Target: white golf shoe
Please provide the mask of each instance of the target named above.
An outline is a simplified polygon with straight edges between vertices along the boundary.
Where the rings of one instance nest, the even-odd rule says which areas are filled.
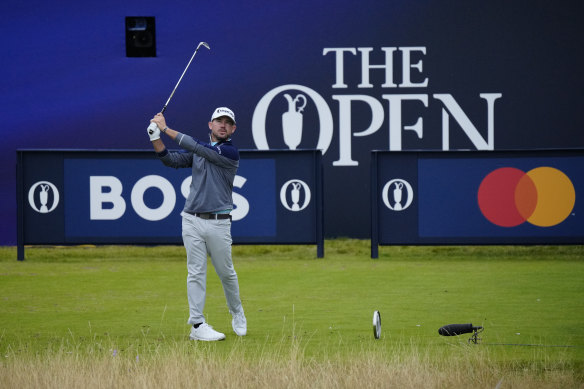
[[[232,325],[234,332],[239,336],[245,336],[247,332],[247,325],[246,318],[243,311],[242,312],[235,314],[233,314]]]
[[[224,340],[225,336],[224,334],[214,330],[211,326],[206,323],[202,323],[198,328],[191,327],[190,338],[191,340],[210,341],[217,341]]]

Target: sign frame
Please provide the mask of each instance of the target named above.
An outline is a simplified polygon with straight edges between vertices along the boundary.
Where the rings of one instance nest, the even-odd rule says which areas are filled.
[[[67,180],[65,170],[66,160],[74,161],[68,165],[75,165],[75,161],[92,161],[103,159],[106,163],[109,159],[124,160],[154,161],[165,169],[169,169],[169,174],[174,170],[163,166],[152,150],[54,149],[17,149],[17,183],[16,187],[17,203],[17,260],[25,260],[25,245],[133,244],[148,245],[170,245],[183,244],[180,236],[148,238],[139,237],[91,238],[84,239],[83,237],[71,239],[66,235],[65,228],[69,221],[63,220],[56,223],[54,236],[31,238],[30,214],[35,214],[29,208],[39,212],[39,188],[36,193],[26,186],[31,186],[31,180],[37,180],[36,185],[47,187],[43,189],[45,213],[55,199],[51,197],[50,182],[38,181],[45,171],[62,175],[60,184],[64,187]],[[294,218],[309,225],[296,226],[296,231],[302,231],[301,237],[297,238],[292,228],[281,228],[292,223],[273,222],[274,236],[264,237],[260,234],[253,236],[235,236],[232,229],[233,244],[315,244],[317,248],[317,258],[324,258],[324,228],[322,154],[320,150],[307,149],[305,150],[239,150],[241,162],[256,160],[262,167],[262,161],[267,161],[276,166],[276,171],[272,180],[274,185],[278,185],[280,180],[287,180],[298,187],[299,191],[310,191],[309,186],[313,188],[311,204],[302,204],[306,209],[302,218]],[[275,199],[272,203],[272,207],[264,212],[265,217],[278,217],[270,211],[276,209],[279,216],[291,214],[281,210],[287,206]],[[298,184],[285,173],[298,171],[301,176],[306,174],[308,183]],[[173,212],[181,212],[184,201],[179,198]],[[63,204],[68,200],[66,195],[56,193],[57,200]],[[276,195],[283,196],[280,186],[269,189]],[[254,189],[256,193],[266,192],[267,188]],[[53,217],[66,219],[64,215]],[[43,163],[44,160],[51,160],[51,163]],[[29,204],[34,196],[33,205]],[[241,164],[238,173],[243,169]]]
[[[387,151],[375,150],[371,152],[371,186],[370,190],[371,210],[371,258],[378,258],[378,245],[523,245],[584,244],[584,233],[568,229],[565,224],[580,225],[576,220],[582,206],[580,202],[584,195],[584,149],[565,149],[555,150],[468,151]],[[478,201],[478,191],[487,173],[507,167],[523,173],[534,171],[541,167],[548,168],[546,161],[558,163],[560,175],[562,170],[569,170],[575,195],[574,204],[570,214],[555,226],[539,226],[527,221],[511,226],[499,226],[486,216]],[[474,190],[464,200],[468,204],[475,203],[472,211],[462,206],[458,210],[462,216],[439,211],[433,212],[433,207],[439,202],[426,200],[428,192],[447,202],[444,194],[457,194],[462,190]],[[408,218],[401,216],[407,212],[393,212],[387,193],[392,179],[400,183],[400,203],[410,208]],[[452,188],[450,193],[438,184],[446,182],[456,182],[456,178],[449,181],[434,176],[453,174],[457,172],[459,181],[466,182]],[[481,219],[479,225],[468,222],[469,229],[455,225],[457,218],[466,217],[471,213],[475,220]],[[442,229],[435,220],[442,220],[446,228]],[[388,230],[393,230],[393,235],[388,238]],[[402,195],[410,198],[401,200]],[[469,180],[467,176],[472,178],[472,186]]]

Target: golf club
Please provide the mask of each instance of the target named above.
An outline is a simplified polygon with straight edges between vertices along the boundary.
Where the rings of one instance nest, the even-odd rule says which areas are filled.
[[[197,52],[201,46],[203,46],[210,50],[209,44],[205,42],[200,42],[197,47],[180,77],[174,88],[171,93],[168,99],[162,108],[161,113],[164,113],[167,107],[177,88],[194,58]],[[153,134],[156,130],[157,127],[155,123],[151,123],[147,129],[150,134]]]
[[[171,93],[168,99],[164,105],[161,111],[163,114],[167,107],[177,88],[186,72],[200,47],[203,46],[210,50],[210,46],[205,42],[200,42],[198,45],[191,58],[184,70],[177,83]]]

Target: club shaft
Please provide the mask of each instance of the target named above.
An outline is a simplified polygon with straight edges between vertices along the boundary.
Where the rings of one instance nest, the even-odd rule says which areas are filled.
[[[167,107],[175,92],[183,78],[190,65],[199,49],[202,44],[200,42],[184,70],[166,102],[163,107],[160,113],[164,113]]]

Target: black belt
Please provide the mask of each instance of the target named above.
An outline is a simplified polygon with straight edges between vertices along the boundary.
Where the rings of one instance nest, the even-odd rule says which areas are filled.
[[[231,215],[229,214],[224,214],[204,213],[195,213],[194,215],[200,218],[208,220],[211,219],[215,220],[226,219],[231,219]]]

